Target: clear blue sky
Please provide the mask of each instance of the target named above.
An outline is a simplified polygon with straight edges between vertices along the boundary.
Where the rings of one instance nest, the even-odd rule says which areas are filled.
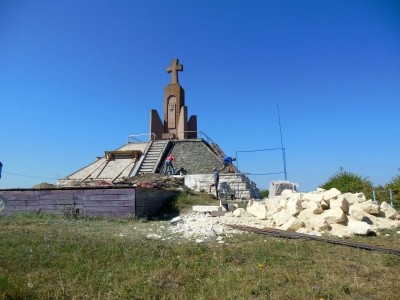
[[[36,1],[0,0],[0,102],[1,106],[0,161],[4,164],[0,188],[28,187],[41,182],[55,183],[54,177],[63,177],[92,162],[106,150],[113,150],[125,144],[127,135],[149,132],[149,110],[155,108],[162,114],[164,86],[171,81],[166,69],[173,57],[178,57],[185,68],[178,78],[186,93],[186,102],[190,113],[198,115],[198,127],[219,144],[228,155],[235,156],[237,151],[280,147],[277,104],[280,110],[284,146],[286,153],[288,179],[298,182],[301,190],[308,191],[316,188],[342,167],[348,171],[370,178],[375,185],[384,184],[399,173],[400,163],[400,1],[240,1],[236,0],[128,1]],[[239,153],[239,167],[242,172],[265,173],[282,171],[282,158],[279,151],[253,154]],[[283,179],[283,175],[252,177],[262,189],[272,179]]]

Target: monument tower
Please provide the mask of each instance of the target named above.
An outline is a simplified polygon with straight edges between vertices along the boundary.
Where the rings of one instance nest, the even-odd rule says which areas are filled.
[[[191,116],[187,122],[188,110],[186,105],[185,107],[185,94],[184,90],[179,83],[178,76],[178,72],[183,71],[183,65],[179,64],[179,60],[176,58],[172,60],[171,66],[167,67],[167,73],[171,73],[171,83],[164,88],[164,121],[162,122],[156,109],[152,109],[150,113],[150,134],[154,133],[157,140],[162,139],[190,139],[197,138],[197,116],[195,115]]]

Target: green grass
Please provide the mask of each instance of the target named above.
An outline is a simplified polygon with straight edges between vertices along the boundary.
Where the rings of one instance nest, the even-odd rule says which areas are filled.
[[[224,245],[213,241],[201,244],[177,238],[163,240],[149,240],[145,238],[151,228],[153,233],[163,226],[168,226],[167,222],[151,221],[84,219],[67,219],[60,216],[40,215],[19,215],[11,217],[0,217],[0,299],[292,299],[397,299],[400,286],[400,257],[391,255],[311,241],[281,239],[252,234],[244,234],[226,238]],[[392,230],[389,237],[381,236],[355,239],[361,242],[400,249],[399,237]]]

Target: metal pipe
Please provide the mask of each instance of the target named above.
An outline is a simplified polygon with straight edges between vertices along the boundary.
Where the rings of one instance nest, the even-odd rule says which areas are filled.
[[[285,178],[286,181],[287,179],[286,162],[285,149],[283,143],[283,139],[281,123],[280,116],[279,105],[277,105],[278,118],[280,131],[280,138],[281,142],[282,156],[284,168]]]
[[[372,192],[373,196],[373,202],[376,203],[377,203],[375,194],[375,190],[373,188]]]
[[[392,190],[389,190],[390,202],[391,207],[393,208],[394,204],[393,206],[393,197]]]

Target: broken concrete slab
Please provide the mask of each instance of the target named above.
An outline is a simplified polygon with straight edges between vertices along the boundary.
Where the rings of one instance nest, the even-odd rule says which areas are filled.
[[[201,212],[205,213],[215,211],[223,211],[223,208],[220,206],[213,206],[199,205],[195,205],[197,206],[193,206],[192,210],[195,212]]]

